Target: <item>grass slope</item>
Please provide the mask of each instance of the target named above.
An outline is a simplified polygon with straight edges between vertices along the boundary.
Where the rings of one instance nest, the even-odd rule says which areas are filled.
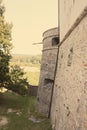
[[[35,97],[31,97],[27,96],[23,97],[14,93],[9,92],[5,92],[7,93],[0,94],[0,116],[2,116],[7,117],[8,121],[8,124],[5,125],[0,127],[0,130],[51,130],[51,126],[49,120],[43,117],[37,113],[35,111]],[[43,119],[45,120],[39,123],[35,123],[29,120],[29,117],[32,115],[38,119],[38,118]],[[8,112],[9,109],[15,110],[12,112]]]

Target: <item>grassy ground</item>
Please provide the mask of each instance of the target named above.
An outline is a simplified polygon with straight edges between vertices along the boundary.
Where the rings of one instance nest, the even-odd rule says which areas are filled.
[[[49,120],[43,117],[37,113],[35,111],[35,97],[29,97],[27,96],[23,97],[18,95],[14,93],[9,92],[5,92],[5,93],[0,94],[0,116],[3,116],[7,118],[8,119],[8,123],[6,125],[0,126],[0,130],[51,130],[51,126]],[[40,118],[41,119],[45,119],[42,122],[38,123],[34,123],[34,122],[29,120],[29,119],[31,116],[31,115],[35,117],[36,119]],[[13,111],[8,111],[11,110]]]

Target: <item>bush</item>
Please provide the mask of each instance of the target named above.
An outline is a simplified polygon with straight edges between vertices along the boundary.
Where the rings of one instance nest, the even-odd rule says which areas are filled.
[[[25,73],[24,73],[23,69],[22,69],[17,65],[13,66],[10,67],[10,72],[9,73],[10,77],[9,86],[8,84],[7,89],[9,89],[19,94],[23,95],[27,94],[29,84],[26,77],[25,79],[24,77]]]

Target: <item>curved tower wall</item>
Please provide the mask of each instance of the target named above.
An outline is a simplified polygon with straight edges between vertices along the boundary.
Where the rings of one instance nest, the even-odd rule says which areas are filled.
[[[57,59],[58,45],[59,40],[58,33],[58,28],[54,28],[49,30],[48,30],[43,33],[43,51],[42,55],[41,70],[39,84],[37,98],[37,111],[48,117],[50,112],[51,101],[52,97],[53,89],[55,74],[56,63]]]

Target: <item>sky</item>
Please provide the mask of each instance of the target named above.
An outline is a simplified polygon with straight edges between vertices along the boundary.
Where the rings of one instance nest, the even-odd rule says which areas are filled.
[[[40,54],[42,49],[42,45],[41,44],[37,44],[35,45],[32,43],[37,43],[42,42],[43,37],[42,36],[43,32],[51,28],[59,26],[58,25],[58,0],[3,0],[4,5],[6,9],[5,16],[5,20],[8,22],[13,24],[12,33],[12,40],[13,46],[12,53],[21,54],[26,54],[35,55]]]

